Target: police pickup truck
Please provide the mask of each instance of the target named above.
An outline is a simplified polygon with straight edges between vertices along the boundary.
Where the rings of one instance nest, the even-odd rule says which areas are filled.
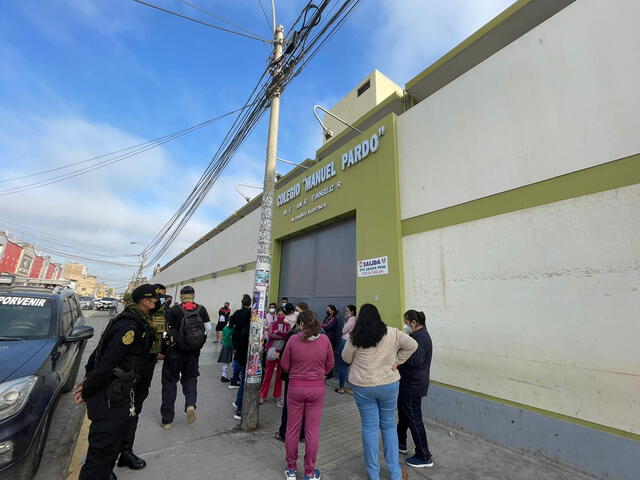
[[[16,286],[14,276],[0,275],[0,479],[24,480],[31,479],[37,471],[46,441],[50,422],[60,394],[72,390],[80,366],[82,354],[87,340],[93,336],[93,328],[84,324],[84,318],[77,296],[71,289],[60,286]]]

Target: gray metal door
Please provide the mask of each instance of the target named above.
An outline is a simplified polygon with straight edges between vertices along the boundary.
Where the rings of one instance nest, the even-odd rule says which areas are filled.
[[[304,301],[315,311],[321,321],[324,319],[326,306],[333,303],[338,309],[341,322],[347,304],[355,304],[356,270],[355,233],[355,218],[351,218],[285,241],[282,246],[279,293],[280,297],[285,296],[293,303]]]

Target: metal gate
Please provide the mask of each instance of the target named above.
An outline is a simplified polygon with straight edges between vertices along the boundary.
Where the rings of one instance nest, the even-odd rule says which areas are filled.
[[[280,297],[286,296],[293,304],[304,300],[317,315],[320,321],[324,319],[326,306],[331,303],[338,308],[341,325],[346,305],[355,304],[356,272],[355,218],[351,218],[285,241],[282,246],[279,293]]]

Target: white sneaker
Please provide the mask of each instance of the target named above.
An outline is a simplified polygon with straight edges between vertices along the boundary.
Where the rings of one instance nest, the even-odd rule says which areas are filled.
[[[194,423],[196,419],[196,412],[194,407],[193,406],[189,406],[186,410],[187,420],[189,424]]]
[[[236,420],[241,420],[241,414],[236,413],[233,418]]]
[[[238,408],[236,403],[235,400],[232,404],[232,406],[236,409]]]
[[[288,480],[296,480],[297,478],[297,471],[294,469],[285,469],[285,478]]]

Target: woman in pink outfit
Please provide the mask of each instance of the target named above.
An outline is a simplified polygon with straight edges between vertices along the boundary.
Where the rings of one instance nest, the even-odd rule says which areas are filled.
[[[298,319],[302,332],[291,337],[284,350],[281,363],[282,369],[289,374],[289,384],[287,397],[288,419],[285,441],[286,465],[285,476],[292,479],[296,477],[299,438],[302,422],[305,421],[305,435],[304,480],[320,479],[320,472],[316,468],[319,443],[321,417],[324,399],[324,377],[334,366],[333,350],[329,339],[320,333],[320,325],[315,314],[308,310],[300,313]]]
[[[273,395],[276,402],[280,401],[282,384],[280,355],[284,347],[284,339],[291,329],[290,323],[286,322],[284,313],[280,312],[270,324],[268,332],[268,340],[265,347],[266,355],[266,367],[262,385],[260,392],[260,404],[263,404],[268,396],[271,381],[274,371],[276,372]]]

